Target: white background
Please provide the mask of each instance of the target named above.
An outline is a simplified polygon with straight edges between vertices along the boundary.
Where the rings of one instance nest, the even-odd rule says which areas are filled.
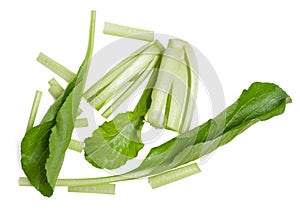
[[[300,69],[300,1],[255,0],[249,1],[234,0],[164,1],[139,1],[135,0],[119,1],[56,1],[16,1],[12,0],[7,3],[1,1],[0,6],[1,110],[1,136],[0,209],[60,209],[64,208],[73,209],[184,209],[299,209],[300,184],[299,119],[299,96],[300,86],[298,73]],[[198,47],[213,65],[222,83],[227,106],[238,97],[242,90],[255,81],[265,81],[277,83],[293,98],[293,103],[288,105],[285,113],[268,121],[256,124],[229,144],[217,150],[209,160],[201,166],[202,172],[185,180],[155,190],[151,189],[146,180],[141,180],[118,183],[115,196],[67,193],[65,188],[57,188],[52,198],[45,198],[32,188],[18,187],[17,178],[23,175],[19,162],[19,145],[24,133],[35,89],[41,89],[44,93],[38,118],[39,120],[51,99],[47,93],[47,81],[54,75],[35,61],[40,50],[65,64],[68,68],[76,70],[80,64],[85,52],[90,12],[91,8],[97,10],[97,28],[95,50],[99,49],[117,38],[102,35],[102,22],[107,21],[154,30],[159,33],[170,34],[186,40]],[[82,154],[68,152],[61,174],[76,177],[88,174],[90,165],[83,160]],[[91,176],[95,176],[95,169],[91,169]]]

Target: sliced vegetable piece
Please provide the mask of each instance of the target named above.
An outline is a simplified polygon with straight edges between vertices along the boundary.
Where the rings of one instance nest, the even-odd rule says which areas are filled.
[[[73,125],[77,128],[86,127],[88,126],[88,122],[87,118],[79,118],[75,120],[75,124]]]
[[[197,63],[197,59],[195,54],[191,46],[187,43],[188,44],[184,45],[185,55],[184,57],[187,69],[188,77],[188,90],[185,104],[183,114],[181,120],[179,131],[184,132],[190,129],[195,107],[196,107],[196,103],[198,91],[199,75],[199,67]]]
[[[88,102],[90,101],[100,92],[113,81],[117,78],[118,78],[120,74],[124,72],[130,65],[138,59],[137,57],[150,47],[156,43],[156,40],[155,42],[151,42],[144,45],[138,49],[129,56],[125,58],[119,63],[111,69],[98,81],[92,86],[84,93],[84,97]]]
[[[137,76],[126,90],[104,111],[102,115],[103,117],[108,118],[113,112],[115,110],[140,86],[152,72],[153,71],[158,71],[155,69],[158,63],[161,56],[159,55],[157,56],[155,56],[153,60],[151,62],[141,74]]]
[[[198,67],[197,66],[196,59],[192,50],[192,49],[188,43],[184,41],[176,39],[171,39],[169,42],[168,47],[164,52],[159,71],[159,75],[152,93],[152,103],[145,119],[153,126],[159,128],[164,128],[176,131],[180,133],[187,131],[190,127],[191,122],[195,106],[198,86],[198,77],[196,73]],[[192,58],[192,61],[188,60]]]
[[[185,166],[172,170],[153,176],[149,177],[148,180],[149,183],[153,189],[169,184],[182,179],[198,173],[201,172],[201,171],[197,164],[195,163]]]
[[[43,53],[41,52],[37,58],[37,61],[49,69],[62,78],[67,82],[69,83],[75,78],[76,74],[69,70],[65,67],[54,60]]]
[[[152,31],[136,28],[125,26],[107,22],[105,22],[104,25],[103,33],[105,34],[123,37],[147,41],[153,41],[154,39],[154,32]]]
[[[75,151],[81,153],[84,147],[84,143],[78,140],[71,139],[70,143],[68,147],[68,149],[74,150]]]
[[[96,185],[78,186],[69,186],[68,188],[68,192],[72,192],[87,193],[107,194],[115,195],[115,184],[99,184],[101,185]]]
[[[42,92],[40,91],[36,91],[33,102],[29,118],[27,126],[26,132],[32,128],[34,124],[38,109],[42,95]]]
[[[63,87],[59,84],[55,78],[52,78],[52,79],[48,81],[48,83],[50,86],[48,90],[51,95],[52,95],[54,99],[56,99],[60,96],[61,96],[64,91]]]
[[[91,96],[91,97],[87,99],[88,101],[95,109],[100,110],[102,107],[120,94],[123,94],[124,90],[129,86],[133,78],[142,73],[145,69],[152,61],[154,59],[161,53],[163,49],[161,45],[158,41],[150,42],[149,48],[148,46],[143,52],[136,56],[132,60],[128,61],[131,62],[129,66],[124,69],[121,67],[122,71],[111,82],[110,75],[104,76],[103,81],[98,87],[96,91],[93,91],[95,94]],[[86,94],[91,95],[89,90]],[[145,70],[150,71],[150,68]],[[110,82],[107,81],[108,78]]]
[[[179,125],[181,113],[182,112],[181,108],[183,103],[184,103],[185,95],[184,95],[186,87],[182,84],[186,84],[186,77],[187,71],[182,65],[183,49],[167,48],[164,52],[159,70],[158,76],[151,96],[152,102],[149,110],[146,116],[146,120],[153,126],[159,128],[165,128],[172,129],[176,131]],[[179,81],[183,80],[183,82]]]

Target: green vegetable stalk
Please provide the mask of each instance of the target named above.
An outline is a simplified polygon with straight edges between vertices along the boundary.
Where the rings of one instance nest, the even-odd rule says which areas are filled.
[[[182,133],[189,130],[196,102],[198,86],[198,68],[196,59],[193,51],[188,42],[176,39],[171,39],[166,50],[164,52],[160,66],[158,76],[151,95],[152,100],[150,108],[146,116],[146,120],[153,126],[159,128],[164,128],[176,131]]]
[[[113,109],[117,108],[128,96],[134,92],[135,88],[141,84],[146,77],[151,72],[159,57],[163,50],[163,46],[156,40],[143,46],[137,50],[128,57],[124,59],[110,70],[108,73],[84,93],[84,97],[96,110],[100,110],[103,106],[112,101],[116,97],[116,103],[113,103],[108,109],[104,111],[104,116],[107,117],[112,113]]]

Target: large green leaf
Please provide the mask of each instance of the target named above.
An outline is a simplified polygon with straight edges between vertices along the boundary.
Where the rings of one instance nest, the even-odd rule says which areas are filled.
[[[202,125],[182,134],[151,150],[142,163],[138,168],[124,175],[128,178],[136,178],[156,174],[176,167],[197,159],[215,150],[219,147],[228,143],[252,125],[259,121],[263,121],[283,113],[287,104],[292,101],[290,97],[280,87],[275,84],[269,83],[264,83],[256,82],[251,85],[248,90],[244,90],[238,100],[217,116]]]
[[[64,92],[48,110],[40,124],[34,127],[27,132],[24,137],[21,144],[21,162],[23,170],[31,183],[45,196],[51,196],[53,193],[57,178],[63,163],[65,152],[70,142],[74,127],[74,123],[79,105],[84,89],[93,49],[95,24],[95,11],[92,11],[91,17],[89,41],[87,52],[84,60],[78,71],[76,76],[73,81],[69,84]]]

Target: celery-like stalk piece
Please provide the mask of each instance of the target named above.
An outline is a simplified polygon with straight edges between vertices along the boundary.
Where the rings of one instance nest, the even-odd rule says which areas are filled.
[[[77,186],[69,186],[68,188],[68,192],[72,192],[87,193],[92,193],[105,194],[109,194],[114,195],[115,193],[115,184],[100,184],[98,185]]]
[[[88,126],[88,122],[87,118],[78,118],[80,119],[76,119],[74,125],[74,127],[78,128],[83,127],[87,127]]]
[[[83,96],[88,102],[92,100],[100,92],[113,81],[123,72],[134,62],[138,59],[137,57],[150,47],[155,44],[157,43],[155,42],[151,42],[144,45],[138,49],[129,56],[124,59],[110,70],[97,82],[85,92]]]
[[[141,40],[148,41],[153,41],[154,37],[154,32],[152,31],[136,28],[125,26],[107,22],[105,22],[104,25],[103,33],[105,34],[123,37]]]
[[[98,110],[100,110],[106,103],[110,102],[113,98],[117,96],[120,91],[124,90],[124,86],[126,89],[126,85],[129,85],[128,81],[129,82],[143,71],[152,61],[158,54],[160,54],[163,48],[159,42],[157,41],[153,41],[150,46],[140,53],[140,54],[133,58],[133,62],[125,69],[115,78],[102,89],[103,88],[100,88],[100,92],[97,91],[96,95],[90,101],[88,100],[92,106]]]
[[[70,143],[68,147],[68,149],[70,149],[78,152],[81,153],[84,147],[84,143],[78,140],[71,139]]]
[[[186,131],[189,130],[193,116],[195,105],[196,107],[196,102],[198,90],[198,83],[199,79],[198,74],[199,69],[198,68],[197,59],[191,46],[188,42],[178,39],[171,39],[170,41],[169,39],[168,47],[176,48],[184,50],[184,58],[183,64],[184,62],[186,69],[187,67],[187,78],[186,87],[188,88],[186,94],[185,99],[185,103],[182,114],[181,119],[180,126],[178,129],[181,133]]]
[[[62,94],[64,90],[62,86],[59,84],[55,78],[52,78],[52,79],[48,81],[48,83],[50,86],[48,90],[51,95],[52,95],[54,99],[56,99]]]
[[[54,60],[43,53],[41,52],[37,58],[36,60],[43,65],[52,71],[63,79],[67,82],[69,83],[73,80],[76,75],[65,67]]]
[[[202,171],[200,169],[196,163],[195,163],[182,167],[169,171],[153,176],[148,178],[148,181],[151,186],[153,189],[169,184],[182,179],[198,173]]]
[[[185,110],[184,110],[180,128],[179,127],[180,132],[184,132],[190,129],[191,122],[193,117],[194,110],[196,106],[196,103],[198,91],[198,84],[199,80],[198,73],[198,66],[196,57],[192,48],[189,44],[184,47],[185,53],[185,61],[187,62],[188,74],[188,83],[189,91],[186,100]]]
[[[154,87],[151,98],[152,98],[152,102],[146,117],[147,121],[152,125],[159,128],[164,128],[176,131],[182,133],[189,130],[195,106],[197,94],[198,84],[197,65],[196,58],[189,43],[176,39],[171,39],[169,42],[168,47],[165,51],[161,63],[157,80]]]
[[[185,87],[178,81],[185,80],[186,76],[185,77],[186,72],[182,64],[183,50],[174,48],[167,48],[164,52],[160,67],[158,74],[157,80],[153,89],[151,99],[152,97],[152,102],[149,110],[146,117],[147,121],[152,125],[159,128],[169,128],[173,130],[177,130],[179,124],[181,112],[181,105],[178,105],[183,103],[184,97],[182,96],[182,92],[184,93]]]
[[[36,91],[33,102],[29,118],[26,131],[30,130],[33,127],[34,123],[37,113],[40,102],[42,96],[42,92],[40,91]]]
[[[102,116],[106,118],[108,118],[112,113],[115,110],[134,92],[149,75],[154,69],[153,69],[158,61],[160,57],[161,56],[155,56],[155,57],[142,73],[134,80],[133,81],[127,89],[114,101],[112,105],[111,105],[103,112]]]

